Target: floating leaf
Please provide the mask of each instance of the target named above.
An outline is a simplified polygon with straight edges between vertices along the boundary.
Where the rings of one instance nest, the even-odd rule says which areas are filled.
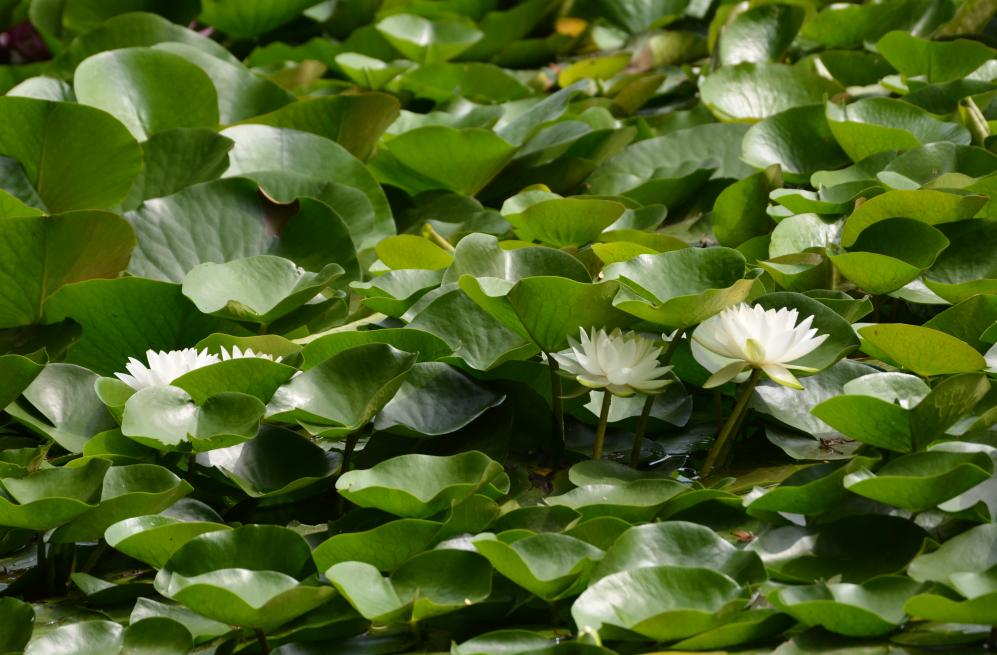
[[[801,67],[774,63],[744,63],[734,66],[725,66],[713,72],[700,85],[703,102],[722,121],[757,122],[796,106],[809,105],[822,102],[825,96],[833,96],[844,91],[842,87],[834,81],[819,77]]]
[[[429,64],[453,59],[472,46],[485,35],[480,31],[458,23],[440,22],[432,22],[421,17],[410,14],[398,14],[384,19],[376,25],[377,30],[400,52],[409,59],[422,64]]]
[[[496,570],[540,598],[550,601],[575,595],[588,585],[588,580],[603,554],[602,550],[569,536],[552,533],[545,533],[519,539],[509,545],[493,535],[484,534],[472,539],[472,545],[489,560]]]

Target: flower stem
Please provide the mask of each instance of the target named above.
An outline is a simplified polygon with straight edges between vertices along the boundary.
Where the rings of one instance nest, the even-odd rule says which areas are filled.
[[[350,468],[352,454],[359,439],[362,430],[358,430],[348,436],[346,441],[342,463],[341,464],[339,477],[348,472]],[[337,492],[335,514],[337,519],[343,516],[345,506],[345,500],[343,496]]]
[[[604,392],[603,402],[594,444],[592,459],[597,460],[602,459],[602,454],[604,441],[608,420],[610,405],[612,399],[612,395],[607,388]]]
[[[655,397],[654,395],[648,395],[645,400],[640,419],[638,424],[629,464],[631,468],[636,469],[639,461],[642,444],[646,428]],[[675,333],[660,362],[660,366],[667,366],[678,346],[687,328],[682,328]]]
[[[547,359],[549,365],[551,377],[552,408],[554,419],[554,426],[555,438],[559,436],[563,442],[564,439],[563,400],[561,397],[562,393],[562,385],[560,376],[558,374],[559,366],[550,353],[546,353]]]
[[[190,452],[187,457],[187,470],[185,478],[188,483],[193,487],[196,476],[196,452]]]
[[[271,649],[266,636],[263,630],[259,628],[255,628],[254,631],[257,639],[260,645],[262,651],[264,655],[270,655]]]
[[[107,547],[107,543],[105,539],[102,538],[98,540],[98,545],[86,562],[80,573],[89,574],[106,549]]]
[[[717,436],[718,438],[723,429],[724,422],[723,415],[723,411],[722,396],[719,387],[715,387],[713,390],[714,400],[714,405],[717,429]]]
[[[739,417],[743,413],[751,398],[761,373],[761,369],[754,368],[741,396],[709,453],[700,472],[700,477],[705,478],[709,475],[733,429],[738,422]]]

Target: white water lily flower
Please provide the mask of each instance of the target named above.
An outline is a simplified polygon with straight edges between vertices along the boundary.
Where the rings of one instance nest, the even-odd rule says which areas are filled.
[[[818,330],[810,328],[815,316],[810,316],[797,325],[798,311],[785,308],[765,311],[760,305],[750,308],[743,303],[738,306],[724,310],[719,316],[719,321],[703,323],[705,333],[695,335],[694,339],[707,350],[733,361],[711,376],[703,388],[713,388],[732,380],[747,368],[761,369],[773,380],[785,386],[798,389],[804,389],[789,369],[815,372],[816,369],[786,364],[809,354],[824,342],[829,335],[815,336]]]
[[[148,387],[169,385],[175,379],[193,370],[221,361],[217,355],[210,354],[207,349],[200,352],[193,348],[183,350],[166,352],[162,351],[158,353],[153,350],[147,351],[148,368],[135,358],[130,358],[126,368],[131,375],[119,373],[115,374],[118,378],[137,391]]]
[[[638,392],[649,395],[657,393],[670,382],[661,378],[673,367],[658,367],[658,360],[663,348],[654,348],[652,341],[632,332],[624,335],[619,328],[607,335],[604,329],[596,332],[594,328],[589,335],[582,328],[580,344],[569,337],[570,349],[553,355],[558,364],[574,376],[584,386],[596,389],[605,389],[617,396],[631,396]]]
[[[222,361],[229,361],[230,359],[253,358],[268,359],[279,363],[283,358],[279,356],[275,359],[273,355],[262,353],[256,353],[250,348],[242,352],[237,346],[233,346],[231,354],[223,347],[221,349],[221,353]]]

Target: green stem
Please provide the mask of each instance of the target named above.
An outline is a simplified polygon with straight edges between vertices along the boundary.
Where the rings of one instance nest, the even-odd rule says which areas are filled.
[[[603,402],[594,444],[592,459],[597,460],[601,460],[606,429],[607,428],[609,411],[612,398],[612,394],[605,388]]]
[[[271,649],[266,636],[263,630],[259,628],[255,628],[254,631],[257,639],[261,647],[261,649],[264,655],[270,655]]]
[[[339,477],[349,471],[353,452],[358,441],[362,430],[358,430],[347,437]],[[345,499],[337,490],[337,495],[335,513],[337,519],[343,516],[345,508]]]
[[[644,435],[654,401],[655,395],[648,395],[645,400],[640,419],[638,424],[630,459],[630,467],[636,469],[638,464]],[[686,331],[686,327],[676,331],[660,362],[660,366],[666,366],[668,365],[682,338]]]
[[[48,574],[48,564],[46,554],[46,548],[44,540],[44,531],[39,531],[37,539],[37,560],[36,565],[37,573],[37,582],[39,586],[47,591],[52,591],[48,587]]]
[[[991,630],[989,634],[987,642],[988,650],[992,653],[997,653],[997,626],[994,626]]]
[[[269,325],[268,323],[261,323],[259,326],[258,331],[258,335],[266,335]]]
[[[188,483],[193,487],[196,476],[196,452],[192,452],[187,455],[187,470],[185,478]]]
[[[700,478],[705,478],[709,475],[733,429],[749,402],[761,373],[761,369],[753,369],[742,395],[733,410],[707,457],[700,473]]]
[[[748,418],[753,410],[749,407],[738,417],[738,421],[732,430],[728,439],[723,448],[718,456],[718,461],[725,462],[732,447]]]
[[[559,627],[559,618],[556,600],[549,600],[548,603],[550,611],[551,617],[551,622],[554,630],[557,631]]]
[[[718,386],[713,389],[715,414],[717,429],[717,438],[718,438],[723,429],[724,422],[723,415],[722,395]]]
[[[88,575],[106,549],[107,545],[105,539],[101,538],[96,549],[95,550],[88,559],[81,572]]]
[[[554,427],[555,436],[560,436],[562,441],[564,438],[564,425],[563,412],[562,385],[561,378],[558,374],[559,366],[556,361],[550,353],[546,353],[551,375],[552,408],[554,421],[553,427]]]

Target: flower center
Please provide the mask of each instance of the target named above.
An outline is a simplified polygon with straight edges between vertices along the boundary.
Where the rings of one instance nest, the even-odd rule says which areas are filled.
[[[607,372],[607,377],[612,384],[623,385],[628,383],[632,379],[633,375],[632,369],[628,367],[618,369]]]

